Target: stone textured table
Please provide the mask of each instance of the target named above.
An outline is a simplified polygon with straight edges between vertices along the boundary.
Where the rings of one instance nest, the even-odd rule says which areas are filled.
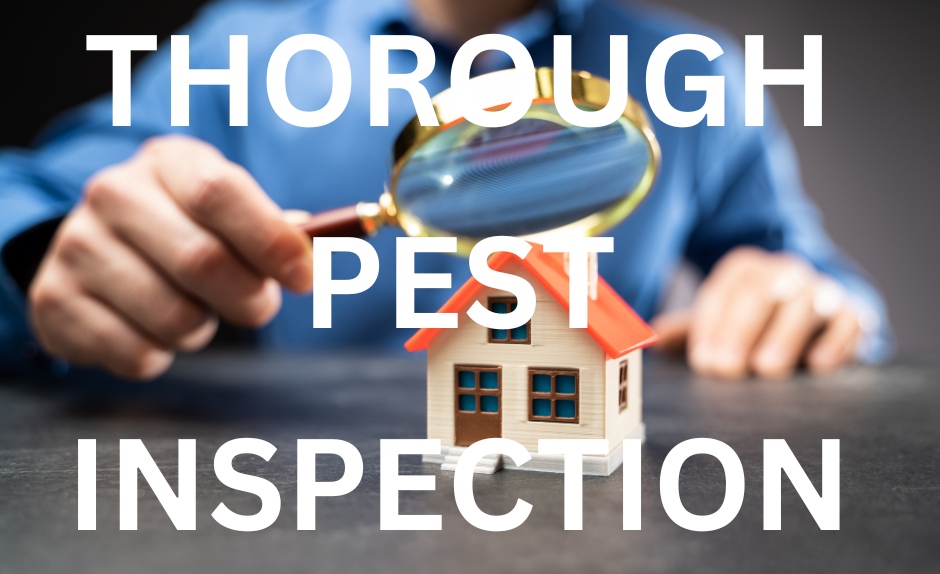
[[[184,359],[162,381],[136,386],[76,372],[62,381],[30,384],[11,379],[0,380],[0,572],[126,573],[131,572],[539,572],[940,572],[940,364],[910,361],[883,368],[856,368],[825,379],[801,376],[789,381],[723,382],[693,377],[682,364],[648,361],[644,394],[648,438],[642,453],[642,532],[622,532],[622,474],[584,478],[584,531],[563,531],[563,475],[507,471],[474,477],[475,496],[482,510],[495,514],[507,513],[520,497],[535,507],[522,527],[507,533],[484,533],[466,523],[455,508],[452,475],[415,457],[402,457],[401,472],[436,475],[436,491],[401,493],[402,514],[443,514],[442,532],[388,532],[379,530],[379,438],[424,438],[425,418],[424,359],[403,357],[210,355]],[[659,474],[665,455],[680,441],[705,436],[727,442],[741,458],[747,480],[742,511],[728,527],[709,533],[687,532],[668,519],[659,498]],[[138,531],[118,530],[118,445],[121,438],[141,438],[175,490],[178,438],[197,438],[197,531],[177,532],[147,485],[140,479]],[[764,438],[785,438],[818,490],[820,482],[821,438],[841,438],[841,531],[820,531],[786,477],[783,482],[782,531],[762,531],[762,442]],[[363,455],[365,471],[361,485],[347,496],[317,501],[317,531],[296,531],[296,439],[329,438],[351,441]],[[213,454],[222,443],[241,436],[265,439],[279,448],[269,463],[252,456],[237,457],[234,468],[267,478],[280,489],[281,514],[273,526],[256,534],[228,531],[209,516],[221,501],[238,513],[252,514],[261,506],[257,497],[221,486],[213,471]],[[716,458],[694,455],[683,468],[679,487],[685,507],[699,514],[716,511],[724,497],[724,474]],[[77,441],[94,437],[98,443],[97,531],[77,531]],[[344,471],[339,457],[319,457],[318,479],[334,480]]]

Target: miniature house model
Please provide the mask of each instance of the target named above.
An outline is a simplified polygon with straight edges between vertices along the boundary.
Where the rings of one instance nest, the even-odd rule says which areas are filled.
[[[443,470],[453,470],[460,453],[469,445],[484,438],[505,437],[523,445],[533,457],[521,467],[496,455],[483,459],[476,471],[490,473],[503,468],[564,472],[562,455],[538,455],[538,440],[558,438],[608,439],[611,450],[607,456],[583,456],[584,474],[609,475],[622,463],[622,439],[645,437],[642,415],[642,349],[656,341],[656,334],[602,279],[595,277],[596,287],[588,301],[588,329],[569,328],[568,307],[569,280],[563,253],[545,253],[535,243],[523,261],[511,253],[498,253],[488,261],[490,268],[525,278],[534,288],[537,300],[535,313],[527,324],[511,330],[488,329],[471,320],[465,313],[476,300],[497,314],[513,310],[516,301],[511,294],[486,287],[471,277],[438,312],[459,313],[457,329],[426,328],[418,331],[406,344],[408,351],[428,350],[428,438],[441,440],[442,454],[425,456],[426,461],[442,463]]]

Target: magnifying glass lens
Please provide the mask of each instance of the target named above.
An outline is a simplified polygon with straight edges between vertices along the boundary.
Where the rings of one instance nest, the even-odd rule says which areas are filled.
[[[401,168],[395,186],[396,203],[401,212],[408,212],[426,226],[464,237],[486,237],[496,235],[525,236],[561,228],[609,208],[619,202],[640,184],[653,160],[647,140],[637,126],[624,118],[607,126],[596,128],[581,128],[564,122],[552,103],[534,103],[524,118],[504,128],[482,128],[463,120],[443,130],[423,144]]]

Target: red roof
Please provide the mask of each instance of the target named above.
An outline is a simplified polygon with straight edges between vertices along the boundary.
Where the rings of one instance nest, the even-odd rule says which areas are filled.
[[[611,358],[618,358],[634,350],[648,346],[658,341],[658,336],[603,279],[598,277],[597,300],[588,299],[588,322],[587,331]],[[569,278],[564,269],[564,257],[562,253],[544,253],[541,245],[533,243],[530,251],[521,263],[552,295],[565,309],[569,310]],[[474,300],[477,292],[484,286],[472,277],[437,312],[448,313],[460,312]],[[404,344],[408,351],[425,350],[441,328],[422,328]],[[499,270],[518,257],[511,253],[501,252],[493,256],[488,262],[490,269]]]

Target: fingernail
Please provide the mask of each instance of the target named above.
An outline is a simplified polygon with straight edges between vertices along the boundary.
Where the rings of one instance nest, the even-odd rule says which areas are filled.
[[[820,349],[811,353],[808,359],[811,368],[815,370],[826,370],[832,368],[833,364],[835,361],[835,355],[833,352],[826,349]]]
[[[777,378],[785,377],[791,374],[794,366],[788,363],[787,355],[780,347],[765,347],[759,351],[754,360],[755,369],[761,377]]]
[[[693,345],[691,354],[690,355],[690,361],[693,367],[700,369],[705,368],[707,365],[711,354],[711,351],[708,345],[704,343],[698,343]]]
[[[311,213],[305,211],[289,209],[282,212],[282,217],[284,221],[293,226],[300,226],[308,222],[312,217]]]
[[[142,360],[141,367],[139,374],[139,380],[150,380],[165,372],[171,365],[175,357],[173,353],[162,350],[154,349],[146,352]]]
[[[211,316],[205,320],[205,322],[179,340],[177,344],[177,348],[183,351],[194,351],[200,349],[210,342],[218,328],[219,322],[217,316]]]
[[[755,359],[756,364],[760,369],[769,371],[779,369],[783,364],[785,360],[783,353],[778,347],[773,346],[769,346],[761,349],[758,353]]]
[[[740,363],[743,358],[743,354],[738,351],[737,347],[727,345],[722,347],[721,347],[718,353],[718,359],[721,364],[728,366],[735,366]]]
[[[724,345],[719,348],[716,354],[715,362],[719,371],[726,375],[738,375],[742,369],[744,360],[744,355],[736,346],[728,345]]]

